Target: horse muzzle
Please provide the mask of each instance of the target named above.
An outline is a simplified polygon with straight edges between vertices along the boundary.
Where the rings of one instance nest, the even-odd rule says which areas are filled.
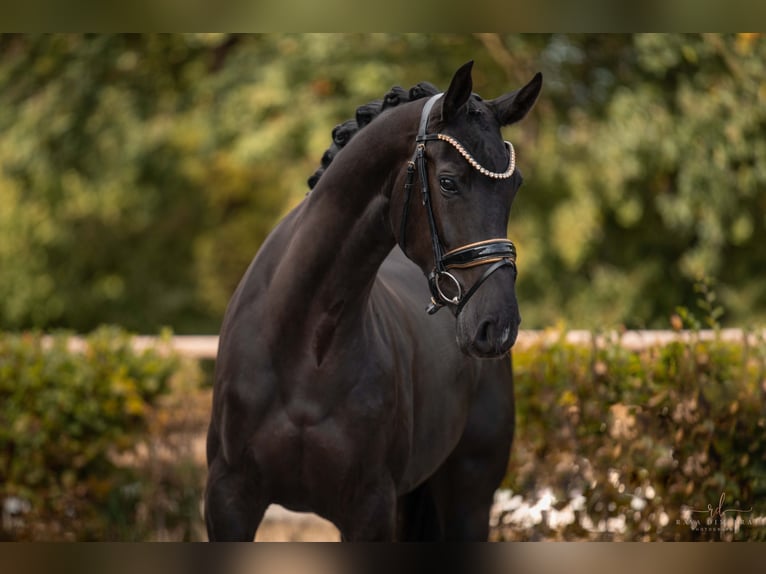
[[[465,354],[481,358],[491,358],[506,355],[516,341],[521,321],[515,290],[515,270],[506,265],[499,268],[491,274],[491,280],[484,282],[483,288],[475,292],[475,296],[465,303],[459,314],[457,314],[456,334],[458,345]]]

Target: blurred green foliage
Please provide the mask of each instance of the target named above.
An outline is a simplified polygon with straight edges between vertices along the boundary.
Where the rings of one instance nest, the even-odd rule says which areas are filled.
[[[615,86],[599,111],[572,109],[567,123],[559,126],[557,144],[549,151],[556,160],[553,172],[563,185],[550,218],[550,238],[554,244],[556,278],[567,287],[550,290],[551,312],[558,307],[574,324],[592,327],[623,322],[632,327],[658,327],[677,302],[692,303],[694,280],[704,276],[718,277],[722,301],[729,314],[726,321],[744,324],[764,319],[766,277],[762,274],[766,253],[759,245],[765,230],[766,182],[766,106],[765,62],[766,42],[761,36],[675,35],[637,35],[620,52],[621,61],[613,67]],[[538,290],[547,290],[546,284],[538,283]]]
[[[167,428],[168,400],[177,401],[200,384],[196,365],[170,352],[168,332],[154,349],[134,351],[130,336],[120,329],[103,327],[86,337],[82,349],[72,349],[73,337],[63,333],[48,338],[33,333],[0,335],[0,509],[2,513],[0,539],[65,540],[141,540],[156,529],[155,515],[161,513],[169,496],[173,506],[196,518],[199,488],[204,476],[197,470],[182,475],[164,470],[159,453],[141,454],[152,446],[148,438]],[[175,466],[182,466],[185,459],[177,453],[170,457]],[[166,448],[170,446],[167,435],[162,437]],[[188,528],[178,536],[188,537]]]
[[[630,327],[663,327],[676,305],[694,302],[693,283],[701,274],[718,278],[728,324],[761,320],[766,316],[765,252],[759,245],[766,221],[766,145],[762,136],[766,119],[766,39],[758,35],[275,34],[257,35],[189,34],[185,35],[1,35],[0,44],[0,329],[65,327],[85,332],[105,321],[148,333],[169,324],[178,332],[215,332],[231,292],[274,222],[301,199],[336,124],[352,116],[357,105],[382,96],[393,84],[407,87],[425,79],[445,89],[454,69],[468,59],[475,59],[475,90],[490,97],[521,85],[540,69],[545,75],[544,93],[535,111],[506,135],[515,142],[526,182],[516,202],[509,232],[520,252],[519,293],[526,327],[543,327],[563,318],[573,327],[625,324]]]

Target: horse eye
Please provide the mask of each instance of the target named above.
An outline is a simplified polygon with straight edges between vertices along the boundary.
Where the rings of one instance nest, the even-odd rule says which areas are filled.
[[[441,189],[443,192],[451,194],[457,193],[458,189],[456,182],[452,178],[446,177],[441,177],[439,181]]]

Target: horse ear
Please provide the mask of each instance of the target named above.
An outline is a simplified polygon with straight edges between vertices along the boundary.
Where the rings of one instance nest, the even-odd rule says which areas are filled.
[[[516,122],[522,119],[534,105],[541,90],[543,80],[542,75],[539,71],[529,83],[520,89],[487,102],[501,125],[508,125]]]
[[[442,120],[446,122],[455,117],[460,109],[468,100],[472,92],[472,79],[471,72],[474,62],[471,60],[459,68],[455,73],[452,79],[449,87],[443,98],[442,111]]]

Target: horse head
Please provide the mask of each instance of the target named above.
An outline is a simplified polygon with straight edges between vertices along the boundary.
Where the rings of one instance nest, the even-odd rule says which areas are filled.
[[[542,86],[542,77],[539,73],[524,87],[491,100],[484,100],[472,92],[471,61],[457,70],[446,92],[431,97],[423,107],[414,153],[407,165],[399,196],[393,198],[391,217],[400,247],[427,275],[432,295],[430,314],[446,306],[457,316],[457,342],[463,352],[479,357],[495,357],[505,354],[515,342],[521,320],[515,290],[517,272],[515,247],[506,237],[511,206],[523,179],[515,164],[515,154],[512,144],[503,141],[501,127],[520,121],[533,106]]]

